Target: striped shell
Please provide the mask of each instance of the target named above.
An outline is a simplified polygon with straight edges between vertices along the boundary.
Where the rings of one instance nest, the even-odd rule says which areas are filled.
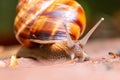
[[[78,40],[78,39],[83,33],[85,29],[86,23],[86,19],[84,11],[80,4],[73,0],[20,0],[17,6],[17,15],[15,19],[14,26],[15,24],[15,31],[17,40],[22,44],[29,47],[33,46],[36,43],[31,42],[30,39],[36,39],[41,41],[41,45],[42,43],[46,43],[58,41],[63,41],[67,40],[66,37],[66,33],[62,22],[66,21],[68,31],[71,36],[73,40]]]

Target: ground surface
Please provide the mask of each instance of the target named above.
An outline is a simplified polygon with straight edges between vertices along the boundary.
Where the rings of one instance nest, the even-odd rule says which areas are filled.
[[[108,55],[108,52],[112,51],[113,52],[118,52],[116,51],[120,50],[120,39],[109,39],[105,40],[99,40],[89,41],[87,45],[86,46],[86,51],[91,58],[89,61],[77,63],[76,64],[72,64],[64,63],[64,60],[48,61],[41,61],[37,62],[31,59],[20,58],[19,61],[19,66],[13,67],[1,67],[0,70],[0,80],[120,80],[120,58],[113,58],[112,56]],[[5,48],[1,46],[0,48],[0,52],[1,60],[4,61],[7,65],[9,62],[9,57],[7,60],[5,57],[15,53],[18,51],[19,47],[20,46],[16,46]]]

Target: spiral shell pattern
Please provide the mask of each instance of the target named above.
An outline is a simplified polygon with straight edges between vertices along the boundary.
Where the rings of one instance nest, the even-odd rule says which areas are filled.
[[[35,39],[39,40],[43,42],[48,42],[53,41],[51,42],[59,41],[63,41],[67,40],[66,37],[66,33],[63,24],[63,22],[67,24],[67,28],[69,33],[71,36],[73,40],[78,40],[78,39],[83,33],[85,29],[86,23],[86,17],[83,9],[80,4],[79,4],[74,0],[19,0],[19,2],[17,6],[17,13],[14,24],[15,28],[15,32],[17,40],[22,44],[29,47],[33,46],[36,43],[31,42],[30,39]]]

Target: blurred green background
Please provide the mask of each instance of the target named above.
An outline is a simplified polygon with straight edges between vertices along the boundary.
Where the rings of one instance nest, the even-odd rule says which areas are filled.
[[[96,39],[101,38],[99,39],[108,38],[115,38],[120,37],[120,0],[98,0],[100,1],[92,0],[77,0],[84,8],[86,13],[87,19],[87,27],[86,32],[89,31],[90,28],[94,26],[93,25],[101,18],[99,17],[104,17],[105,19],[105,20],[100,26],[94,33],[91,38],[92,39]],[[13,27],[14,20],[16,13],[16,6],[18,1],[16,0],[0,0],[0,45],[10,45],[18,43],[15,38],[14,31],[14,25]]]

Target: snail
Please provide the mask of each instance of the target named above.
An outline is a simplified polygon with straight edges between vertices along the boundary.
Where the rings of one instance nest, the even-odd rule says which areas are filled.
[[[86,16],[84,10],[80,4],[74,0],[19,0],[19,2],[17,6],[17,13],[14,24],[15,28],[15,31],[16,39],[23,45],[30,48],[38,47],[39,45],[40,52],[43,54],[49,53],[50,54],[56,54],[54,55],[60,54],[58,55],[64,54],[68,56],[73,60],[73,59],[78,58],[82,60],[83,61],[87,59],[88,57],[84,50],[84,47],[88,40],[88,39],[90,36],[98,26],[104,19],[105,18],[101,18],[95,26],[80,40],[78,39],[81,37],[85,30],[86,26]],[[48,56],[50,55],[45,55]]]

